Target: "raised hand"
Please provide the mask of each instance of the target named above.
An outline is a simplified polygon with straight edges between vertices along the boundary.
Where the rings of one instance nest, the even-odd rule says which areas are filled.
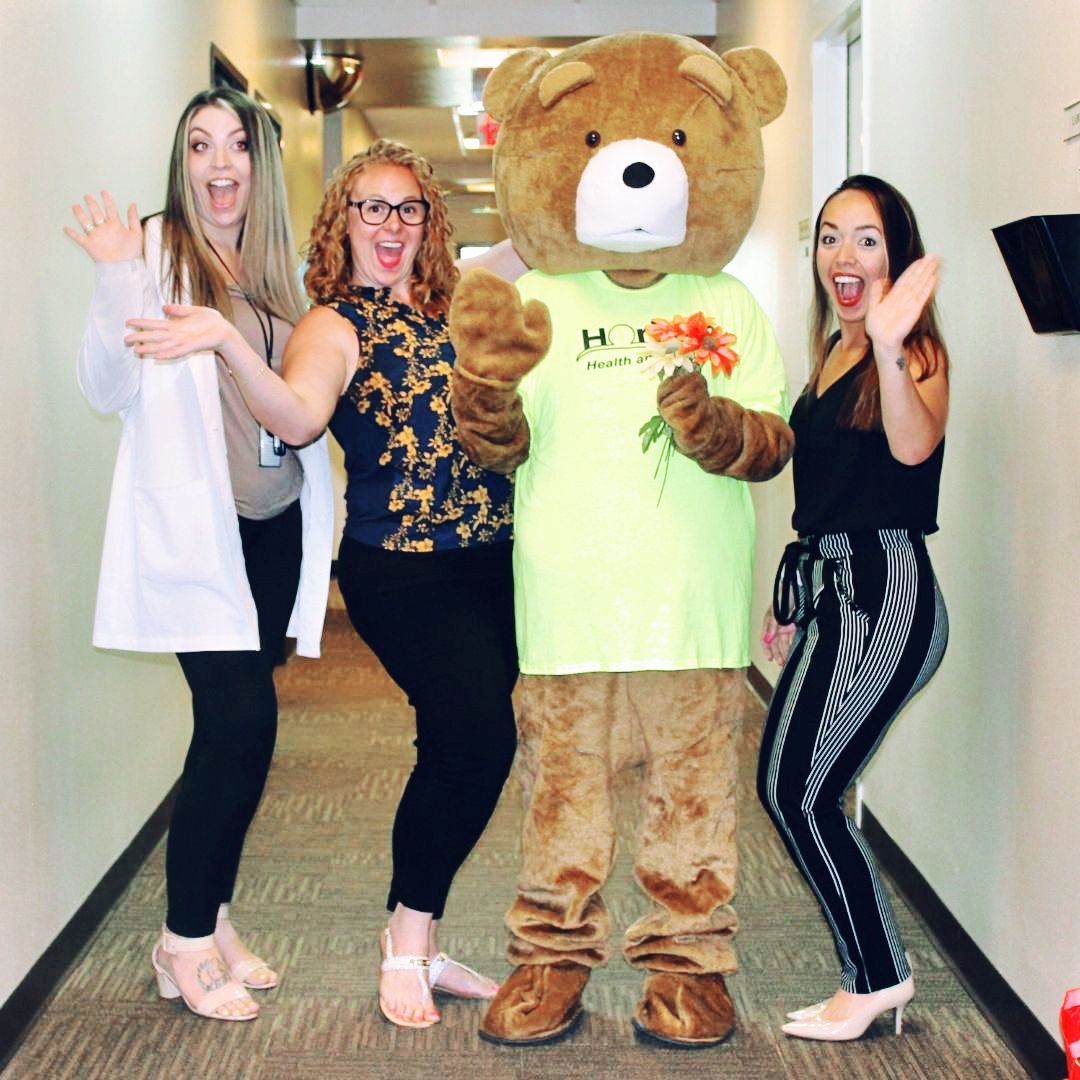
[[[124,343],[132,348],[138,356],[159,359],[175,359],[192,353],[209,350],[221,350],[238,332],[218,311],[212,308],[174,304],[165,304],[162,309],[167,317],[163,319],[131,318],[125,323],[132,330],[124,339]]]
[[[868,307],[865,326],[867,335],[877,350],[898,352],[936,290],[939,274],[939,261],[936,255],[928,254],[913,262],[890,287],[886,279],[879,279],[871,284],[868,295]]]
[[[533,300],[523,305],[515,287],[485,270],[475,269],[465,274],[456,288],[450,312],[449,329],[459,364],[475,375],[515,384],[545,356],[552,340],[548,309],[541,302]]]
[[[80,204],[73,205],[72,209],[79,228],[64,226],[64,232],[90,255],[95,262],[103,263],[125,261],[140,257],[143,252],[143,232],[135,203],[128,206],[126,223],[121,220],[115,203],[109,191],[101,191],[101,204],[91,195],[85,195],[85,209]]]

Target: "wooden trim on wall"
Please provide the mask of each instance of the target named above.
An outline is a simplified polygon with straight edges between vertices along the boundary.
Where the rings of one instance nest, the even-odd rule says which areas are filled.
[[[980,1010],[1032,1077],[1042,1080],[1060,1080],[1066,1073],[1064,1051],[975,943],[918,870],[864,803],[861,828],[881,867],[893,882],[907,904],[923,922],[940,952]],[[747,669],[747,682],[767,707],[774,688],[755,665]]]
[[[34,1020],[81,951],[89,942],[139,870],[150,853],[166,832],[179,786],[177,782],[128,846],[0,1009],[0,1072],[4,1069],[22,1041]]]
[[[919,916],[964,987],[1002,1039],[1006,1042],[1031,1076],[1045,1080],[1060,1080],[1066,1073],[1064,1051],[989,960],[864,803],[861,828],[881,867],[889,876],[906,902]]]

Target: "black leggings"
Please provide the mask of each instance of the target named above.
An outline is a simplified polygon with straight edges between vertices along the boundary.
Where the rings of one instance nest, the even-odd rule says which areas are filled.
[[[948,636],[948,619],[922,536],[899,528],[868,533],[831,533],[790,546],[780,572],[795,586],[798,631],[773,695],[762,740],[757,779],[759,796],[802,874],[815,893],[832,930],[841,964],[841,985],[846,991],[865,994],[901,983],[911,974],[893,912],[881,883],[872,854],[854,822],[845,815],[842,802],[846,790],[868,762],[901,708],[931,677],[942,659]]]
[[[272,668],[283,659],[284,638],[298,587],[301,555],[301,514],[298,500],[276,517],[259,521],[239,518],[246,571],[257,610],[261,647],[259,651],[204,651],[177,654],[192,694],[194,728],[172,817],[166,850],[167,928],[183,937],[201,937],[213,933],[218,905],[231,900],[246,832],[257,810],[271,762],[277,731],[277,702]]]
[[[453,877],[481,835],[495,807],[514,758],[516,737],[511,694],[517,675],[510,542],[428,553],[401,553],[363,545],[345,537],[338,554],[338,580],[352,624],[414,706],[416,717],[416,762],[399,803],[392,834],[393,874],[387,905],[392,912],[398,903],[440,919]]]

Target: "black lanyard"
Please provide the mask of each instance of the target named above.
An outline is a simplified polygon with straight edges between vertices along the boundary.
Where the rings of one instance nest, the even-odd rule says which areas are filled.
[[[238,280],[212,243],[207,240],[208,245],[251,309],[256,319],[263,342],[265,359],[271,368],[274,342],[273,316],[266,311],[266,324],[263,323],[263,311],[255,304],[253,295],[243,289]]]

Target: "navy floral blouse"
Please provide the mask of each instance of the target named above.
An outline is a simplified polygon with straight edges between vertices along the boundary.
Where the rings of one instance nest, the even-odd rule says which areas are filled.
[[[450,409],[450,386],[454,357],[445,317],[433,317],[391,298],[389,289],[352,287],[349,298],[330,305],[354,325],[360,345],[359,366],[328,425],[344,451],[347,475],[345,535],[360,543],[396,551],[427,552],[510,540],[513,488],[508,478],[485,470],[469,461],[459,443]]]

